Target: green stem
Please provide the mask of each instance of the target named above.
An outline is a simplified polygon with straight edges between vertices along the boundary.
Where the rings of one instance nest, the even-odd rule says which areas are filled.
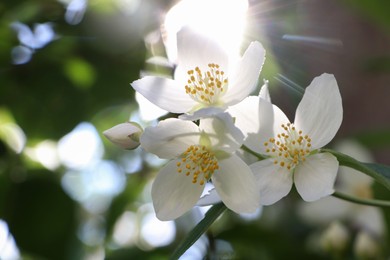
[[[186,252],[188,248],[189,248],[199,239],[201,235],[207,231],[207,230],[216,219],[226,210],[226,207],[222,202],[211,207],[208,211],[205,216],[192,230],[184,240],[176,249],[173,253],[170,259],[177,259]]]
[[[390,201],[377,200],[363,199],[345,194],[336,191],[331,195],[337,198],[355,203],[360,204],[372,206],[385,207],[390,207]]]
[[[264,156],[260,154],[255,152],[246,146],[244,144],[243,146],[242,144],[241,149],[253,155],[259,159],[259,160],[263,160],[267,158],[267,157]]]
[[[321,149],[322,152],[328,152],[335,156],[339,162],[340,165],[349,167],[361,172],[373,178],[379,183],[381,184],[389,190],[390,190],[390,180],[383,175],[380,174],[376,171],[372,169],[374,167],[370,167],[370,164],[362,163],[351,157],[347,155],[328,149]]]

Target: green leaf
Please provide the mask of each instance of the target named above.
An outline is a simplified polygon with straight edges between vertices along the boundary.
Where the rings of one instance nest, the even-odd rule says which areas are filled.
[[[204,217],[194,228],[183,241],[174,252],[171,257],[170,259],[177,259],[186,252],[188,248],[189,248],[199,239],[201,235],[207,231],[207,230],[216,219],[226,210],[226,206],[222,203],[215,205],[211,207]]]
[[[386,165],[384,165],[373,163],[362,163],[365,165],[378,173],[382,175],[388,179],[389,182],[390,180],[390,167]]]
[[[349,167],[361,172],[373,178],[379,183],[381,184],[389,190],[390,190],[390,167],[383,165],[372,163],[366,163],[360,162],[353,158],[347,155],[328,149],[322,149],[323,152],[328,152],[334,155],[338,160],[340,165]]]

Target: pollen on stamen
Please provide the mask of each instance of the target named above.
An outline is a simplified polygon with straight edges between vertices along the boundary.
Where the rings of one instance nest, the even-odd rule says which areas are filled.
[[[191,145],[182,155],[181,162],[176,162],[178,174],[179,172],[180,174],[183,170],[181,166],[186,170],[186,176],[192,176],[192,183],[198,183],[203,186],[211,177],[215,171],[219,169],[218,162],[213,152],[204,146],[198,145]],[[182,165],[183,161],[186,164]]]
[[[198,66],[193,70],[187,70],[188,78],[188,85],[185,86],[186,93],[192,97],[195,100],[201,103],[209,105],[214,104],[219,100],[220,95],[226,92],[228,84],[228,78],[226,78],[223,70],[221,70],[219,65],[214,63],[209,63],[207,68],[204,73]]]
[[[291,123],[281,124],[281,131],[276,134],[276,138],[271,138],[266,142],[263,143],[264,147],[266,147],[266,152],[270,157],[274,159],[274,164],[279,166],[284,167],[288,170],[292,170],[298,164],[305,161],[307,156],[311,153],[311,140],[308,135],[303,135],[303,131],[298,129]]]

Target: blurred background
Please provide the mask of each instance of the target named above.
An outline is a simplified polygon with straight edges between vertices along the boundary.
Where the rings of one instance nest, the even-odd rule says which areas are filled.
[[[180,1],[164,0],[1,0],[0,8],[0,259],[166,259],[190,230],[203,216],[208,208],[197,208],[175,221],[162,222],[156,219],[150,197],[151,183],[163,161],[141,150],[125,151],[110,143],[102,135],[103,131],[127,120],[137,121],[144,126],[153,124],[165,112],[151,106],[135,94],[129,83],[146,74],[172,75],[175,59],[175,34],[183,25],[190,25],[205,33],[216,37],[228,48],[245,50],[251,41],[258,40],[264,45],[267,55],[260,81],[268,78],[273,102],[279,106],[292,118],[303,91],[313,78],[325,72],[335,74],[343,98],[344,120],[336,139],[328,146],[364,161],[390,164],[390,18],[390,2],[361,0],[249,0],[186,0]],[[388,259],[390,255],[389,236],[390,211],[343,202],[335,198],[328,198],[315,203],[303,203],[295,192],[275,205],[262,208],[254,215],[238,215],[227,211],[212,227],[182,258],[191,259]],[[390,199],[390,194],[370,179],[342,168],[336,189],[365,198]]]

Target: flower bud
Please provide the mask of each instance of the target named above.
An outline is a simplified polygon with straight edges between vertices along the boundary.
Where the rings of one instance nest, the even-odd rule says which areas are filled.
[[[321,245],[323,249],[329,252],[339,253],[343,251],[344,251],[348,244],[349,240],[349,234],[347,229],[340,223],[336,221],[337,222],[332,222],[327,229],[326,229],[321,238]]]
[[[134,122],[125,122],[127,123],[122,123],[115,126],[103,132],[103,135],[113,143],[125,149],[129,149],[129,150],[137,148],[139,145],[139,138],[143,131],[142,127],[138,124]]]
[[[362,231],[360,232],[359,232],[356,238],[354,245],[354,252],[356,256],[360,259],[376,259],[380,258],[380,248],[377,241],[370,235],[366,232]]]

